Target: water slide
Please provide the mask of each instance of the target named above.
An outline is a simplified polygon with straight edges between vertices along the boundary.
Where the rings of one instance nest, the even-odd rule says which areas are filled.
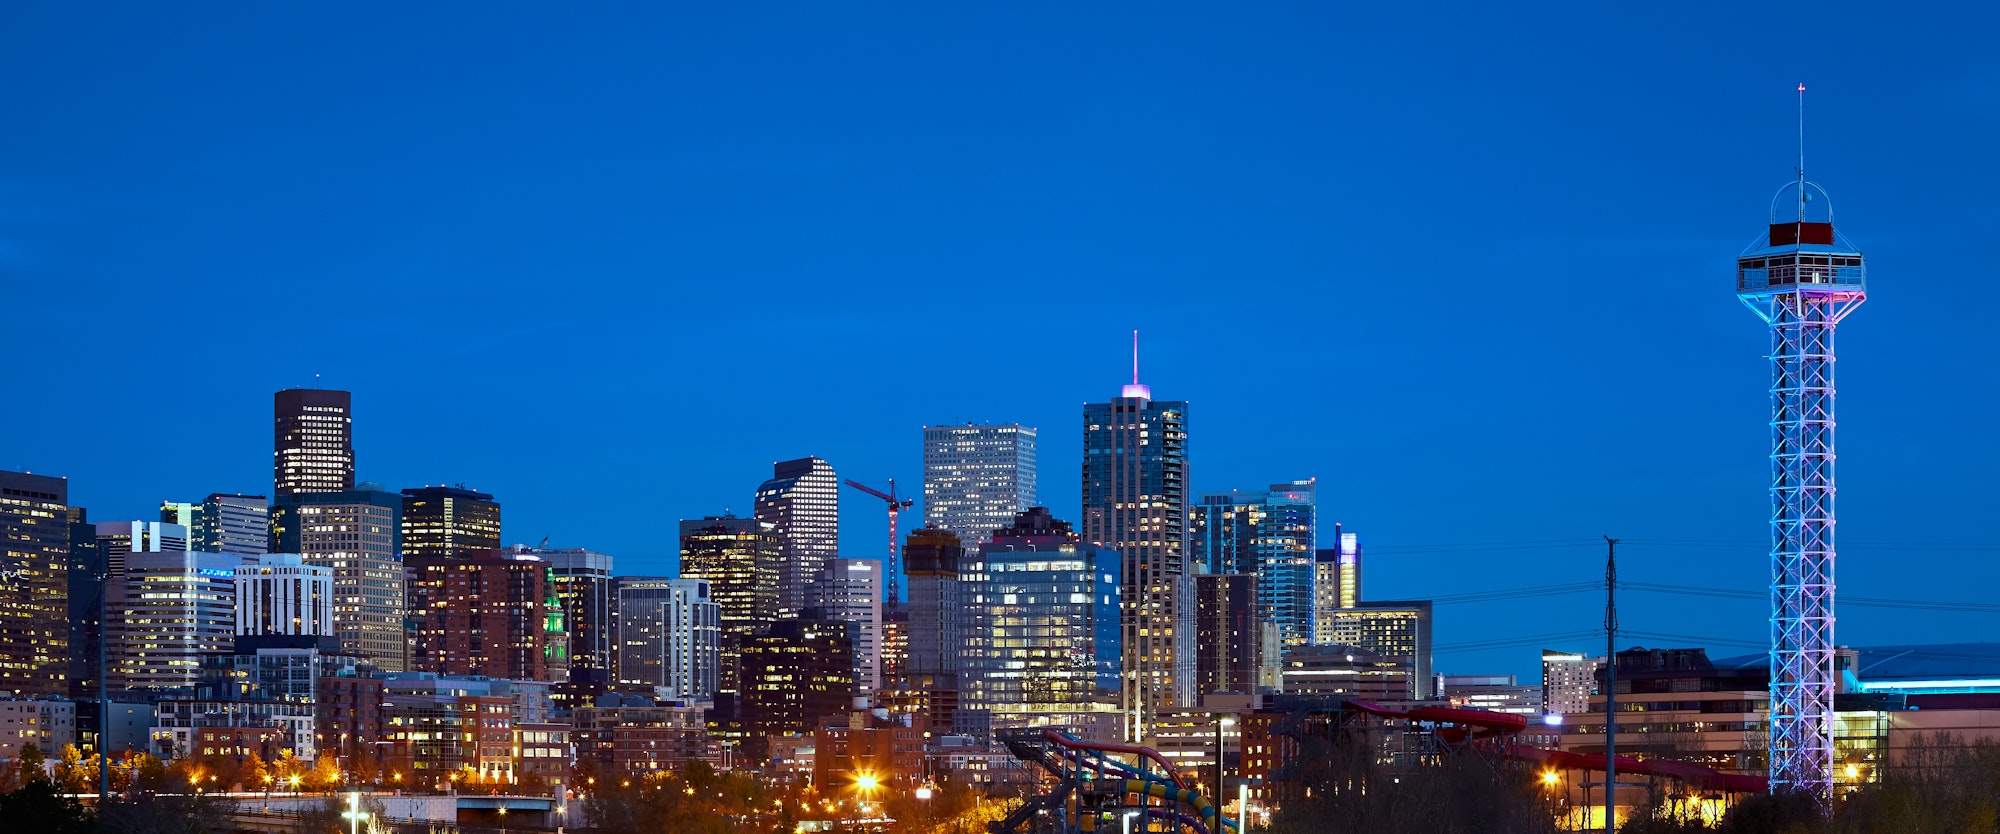
[[[1038,738],[1016,736],[1005,741],[1016,758],[1037,763],[1063,783],[1050,797],[1065,797],[1078,787],[1079,775],[1091,776],[1092,787],[1108,783],[1122,793],[1173,801],[1173,807],[1134,808],[1152,818],[1177,823],[1200,834],[1219,834],[1236,829],[1236,823],[1221,816],[1217,807],[1206,797],[1185,785],[1169,761],[1152,748],[1085,741],[1063,732],[1043,731]],[[1052,807],[1043,802],[1017,820],[1012,816],[994,831],[1012,830],[1033,814]],[[1094,830],[1098,821],[1093,815],[1078,820],[1080,830]],[[1134,762],[1129,765],[1113,756],[1131,756]],[[1148,763],[1158,765],[1159,773],[1151,772]]]

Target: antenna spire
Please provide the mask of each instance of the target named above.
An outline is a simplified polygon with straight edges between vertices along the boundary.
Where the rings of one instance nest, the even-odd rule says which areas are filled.
[[[1139,384],[1139,331],[1135,329],[1133,332],[1133,377],[1132,382],[1135,386]]]
[[[1797,86],[1798,100],[1798,142],[1796,171],[1798,176],[1797,197],[1799,222],[1804,222],[1807,198],[1805,190],[1806,181],[1805,173],[1803,97],[1806,87],[1802,82]]]

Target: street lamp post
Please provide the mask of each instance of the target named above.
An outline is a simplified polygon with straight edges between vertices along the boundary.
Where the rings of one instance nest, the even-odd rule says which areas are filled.
[[[1122,834],[1131,834],[1132,824],[1132,820],[1142,812],[1133,810],[1124,813],[1122,817]]]
[[[349,820],[351,834],[358,834],[359,822],[370,815],[362,811],[359,804],[360,795],[358,791],[349,793],[348,802],[349,810],[340,816]]]
[[[1217,763],[1216,768],[1216,782],[1213,799],[1219,813],[1225,790],[1225,761],[1224,728],[1234,726],[1235,722],[1233,718],[1226,716],[1220,716],[1217,721],[1216,740]]]

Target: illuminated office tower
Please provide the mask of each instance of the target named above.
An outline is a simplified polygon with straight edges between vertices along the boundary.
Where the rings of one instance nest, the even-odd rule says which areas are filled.
[[[332,569],[334,576],[334,622],[342,653],[364,656],[384,672],[404,672],[406,661],[404,565],[401,553],[401,496],[382,489],[379,484],[365,483],[353,491],[281,494],[272,508],[272,539],[274,552],[302,554],[307,564]]]
[[[711,583],[713,596],[719,606],[723,645],[719,684],[720,692],[739,692],[740,650],[748,638],[777,619],[780,547],[773,523],[727,515],[680,521],[680,572],[683,577],[705,579]]]
[[[269,518],[268,501],[264,496],[212,493],[199,503],[164,502],[161,509],[160,522],[185,526],[189,531],[187,549],[199,552],[222,553],[232,555],[253,556],[269,552]]]
[[[1314,564],[1314,644],[1331,645],[1337,643],[1333,636],[1334,614],[1341,609],[1354,607],[1360,603],[1361,567],[1361,551],[1356,534],[1345,532],[1340,524],[1335,523],[1333,539],[1336,547],[1316,550]]]
[[[306,564],[302,556],[295,554],[261,554],[243,558],[245,563],[233,569],[237,604],[236,635],[336,636],[332,613],[333,577],[331,568]]]
[[[827,563],[838,556],[839,510],[839,480],[830,464],[821,458],[810,457],[773,464],[773,477],[758,488],[755,498],[755,518],[772,524],[779,540],[778,618],[795,618],[806,605],[809,586],[824,574]]]
[[[1407,658],[1413,671],[1409,698],[1420,699],[1432,697],[1432,603],[1428,601],[1384,601],[1371,603],[1359,603],[1353,607],[1337,609],[1331,615],[1329,644],[1350,645],[1393,658]]]
[[[1017,424],[968,425],[958,426],[924,426],[924,516],[926,524],[954,533],[966,547],[987,541],[994,530],[1010,526],[1016,513],[1037,505],[1036,470],[1036,429]]]
[[[1084,406],[1082,541],[1117,551],[1122,556],[1123,626],[1123,702],[1128,740],[1144,739],[1156,714],[1194,705],[1194,587],[1187,545],[1188,463],[1187,402],[1153,400],[1149,386],[1138,383],[1136,349],[1133,380],[1114,401]]]
[[[490,495],[458,486],[427,486],[402,490],[402,546],[405,560],[423,557],[450,557],[473,551],[495,550],[501,547],[501,508]]]
[[[281,497],[297,493],[343,492],[355,489],[355,454],[352,442],[351,394],[345,391],[314,389],[288,389],[274,393],[274,494]]]
[[[1212,574],[1246,574],[1256,576],[1259,621],[1276,626],[1282,649],[1313,643],[1315,624],[1315,480],[1308,479],[1273,485],[1266,491],[1204,494],[1193,515],[1190,539],[1191,559]]]
[[[107,581],[107,628],[110,689],[115,692],[137,691],[154,694],[190,694],[199,677],[202,654],[231,651],[237,630],[236,569],[244,563],[244,557],[187,551],[183,549],[126,553],[123,571]]]
[[[18,697],[63,696],[69,695],[69,577],[71,532],[66,479],[0,470],[0,568],[9,579],[0,582],[0,691]]]
[[[695,700],[712,700],[719,690],[721,634],[720,609],[712,595],[712,583],[700,578],[626,577],[618,581],[619,639],[619,683],[664,688],[674,697]]]
[[[995,533],[992,541],[978,548],[988,640],[963,674],[975,677],[975,706],[990,711],[994,727],[1042,726],[1075,728],[1079,735],[1091,740],[1116,741],[1125,730],[1120,693],[1120,558],[1116,552],[1080,541],[1068,523],[1053,518],[1045,507],[1018,513],[1015,522]]]
[[[882,563],[878,560],[832,559],[827,562],[822,578],[810,586],[807,608],[824,619],[852,623],[851,639],[855,705],[864,707],[881,685],[881,653],[883,646],[882,611]]]
[[[1591,657],[1581,653],[1544,650],[1542,654],[1542,702],[1544,711],[1549,714],[1562,715],[1582,714],[1588,711],[1590,696],[1596,692],[1598,671],[1604,667],[1605,657]]]

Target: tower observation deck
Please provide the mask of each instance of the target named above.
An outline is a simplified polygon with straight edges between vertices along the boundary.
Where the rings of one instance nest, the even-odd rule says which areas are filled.
[[[1835,326],[1866,299],[1866,269],[1862,253],[1835,230],[1830,199],[1819,185],[1804,179],[1802,159],[1799,179],[1782,187],[1773,198],[1769,230],[1737,257],[1737,298],[1767,323],[1771,337],[1771,642],[1771,698],[1769,732],[1769,784],[1772,792],[1806,792],[1824,804],[1831,801],[1833,773],[1835,491],[1834,480]],[[1815,194],[1826,205],[1824,222],[1806,219]],[[1796,216],[1780,216],[1781,209],[1796,209]]]

